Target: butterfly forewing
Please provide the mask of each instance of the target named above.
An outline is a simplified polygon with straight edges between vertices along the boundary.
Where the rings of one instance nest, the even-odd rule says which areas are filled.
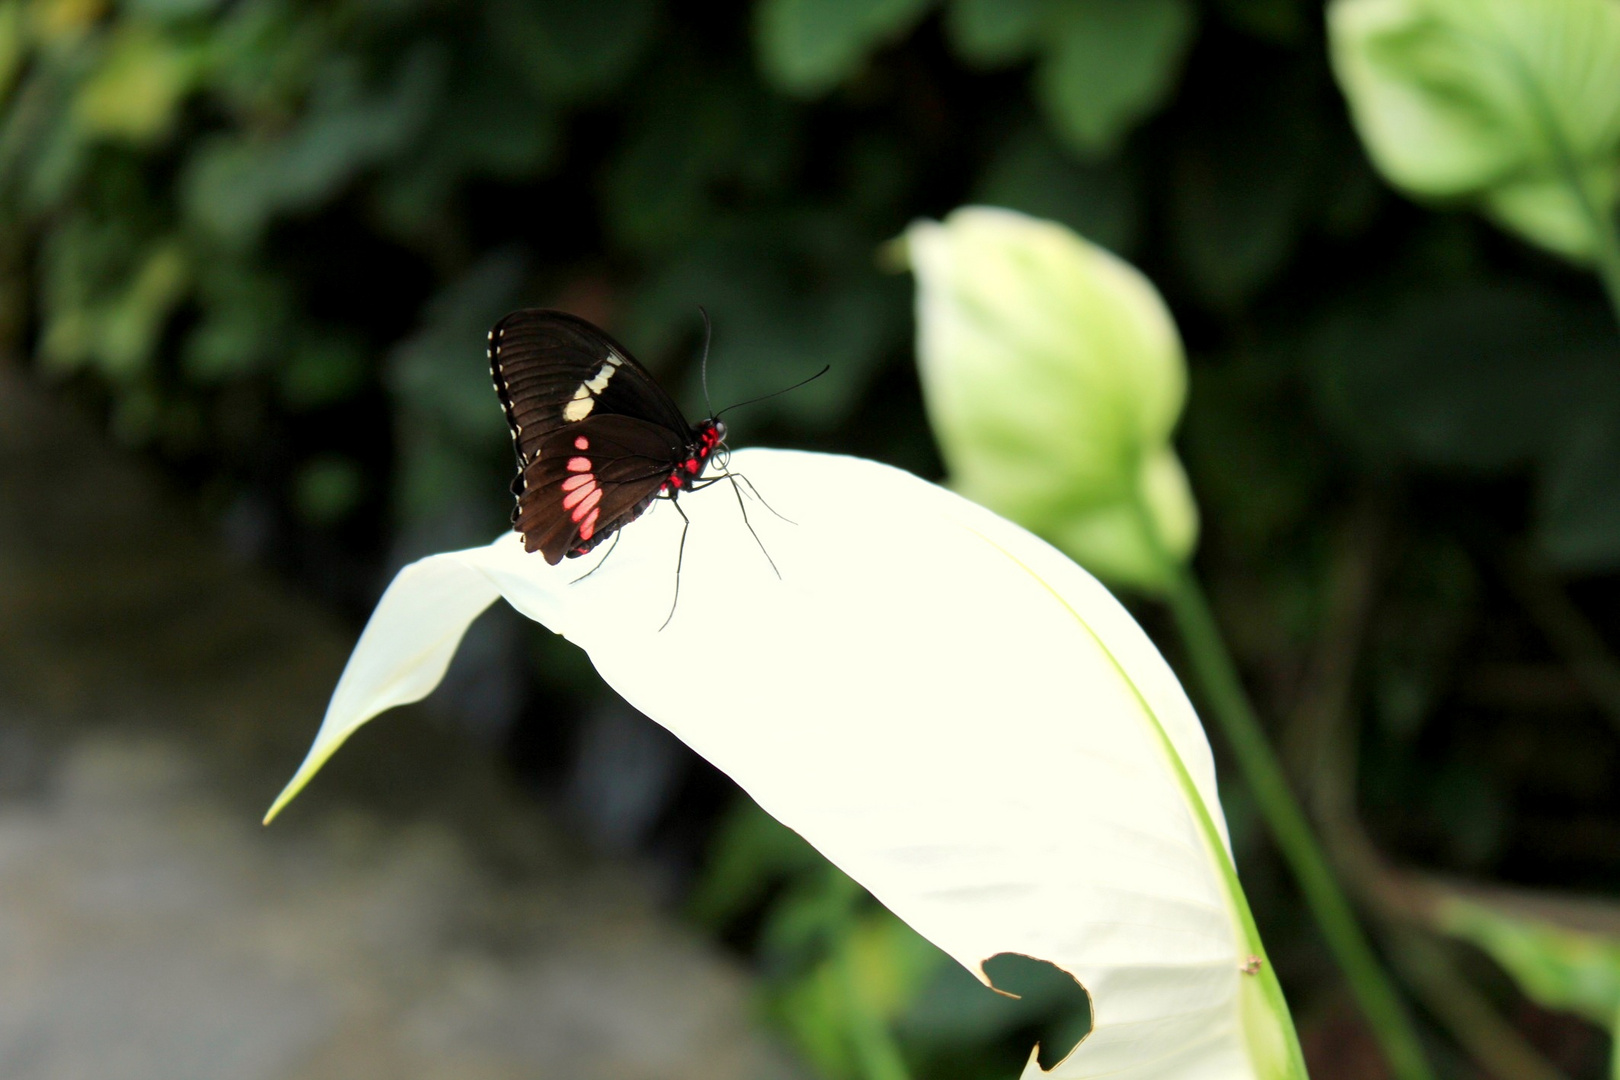
[[[683,440],[690,440],[692,431],[679,409],[648,372],[626,350],[600,329],[572,314],[540,309],[528,309],[508,315],[491,330],[489,348],[492,378],[513,433],[520,469],[532,461],[550,436],[558,430],[603,415],[628,415],[676,431]]]

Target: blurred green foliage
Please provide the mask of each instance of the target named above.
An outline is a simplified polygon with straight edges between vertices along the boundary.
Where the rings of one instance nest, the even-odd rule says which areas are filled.
[[[1620,9],[1606,0],[1470,0],[1334,0],[1329,15],[1335,66],[1371,155],[1391,181],[1421,196],[1472,199],[1502,225],[1556,252],[1613,265],[1620,256],[1611,217],[1620,195],[1620,98],[1613,90],[1613,74],[1620,61]]]
[[[1449,934],[1474,942],[1509,971],[1532,998],[1550,1008],[1577,1012],[1600,1026],[1616,1026],[1620,1018],[1620,928],[1605,910],[1541,912],[1486,898],[1453,896],[1444,901],[1436,918]],[[1584,914],[1588,925],[1580,926]]]
[[[1255,693],[1286,751],[1320,655],[1352,654],[1342,705],[1360,720],[1358,793],[1370,835],[1397,860],[1548,889],[1612,890],[1620,875],[1620,743],[1600,704],[1620,632],[1620,335],[1592,277],[1460,211],[1414,206],[1385,187],[1369,163],[1334,78],[1321,8],[1304,0],[795,0],[699,4],[674,0],[0,0],[0,347],[102,414],[115,436],[160,458],[263,556],[363,612],[385,559],[487,537],[504,523],[511,450],[482,359],[485,328],[524,303],[566,307],[610,327],[698,413],[698,303],[715,319],[708,388],[716,406],[780,388],[831,362],[827,378],[736,415],[735,439],[853,451],[938,474],[912,367],[909,281],[883,270],[876,252],[915,219],[985,202],[1059,220],[1139,266],[1163,293],[1187,343],[1191,391],[1178,445],[1203,512],[1200,566]],[[719,831],[695,903],[716,930],[759,957],[776,1015],[827,1077],[867,1075],[861,1032],[891,1028],[917,1076],[1011,1076],[1044,1021],[1075,1023],[1073,1003],[1032,993],[1020,1013],[950,966],[787,836],[748,839],[763,819]],[[1240,866],[1318,1078],[1336,1076],[1334,980],[1237,794],[1227,799]],[[1364,504],[1381,507],[1389,539],[1360,638],[1333,622],[1334,558]],[[1558,1059],[1575,1078],[1602,1075],[1605,1053]],[[883,522],[851,522],[849,543],[882,547]],[[546,681],[585,685],[548,647]],[[1526,575],[1563,605],[1527,600]],[[1613,158],[1605,127],[1591,154]]]

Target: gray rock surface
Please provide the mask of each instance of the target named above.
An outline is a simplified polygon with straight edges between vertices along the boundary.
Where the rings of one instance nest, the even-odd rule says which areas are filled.
[[[504,1080],[508,1078],[765,1080],[803,1076],[755,1029],[748,979],[696,937],[658,912],[637,870],[583,855],[486,759],[408,709],[361,734],[273,828],[257,820],[306,747],[351,641],[315,607],[225,558],[159,485],[12,371],[0,366],[0,1079],[9,1080]]]

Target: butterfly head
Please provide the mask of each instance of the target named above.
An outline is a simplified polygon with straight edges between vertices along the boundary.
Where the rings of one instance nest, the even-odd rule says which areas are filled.
[[[729,455],[729,448],[725,446],[726,425],[717,418],[711,418],[702,422],[698,428],[699,443],[698,448],[699,455],[706,464],[712,458],[720,471],[724,472],[726,459]]]

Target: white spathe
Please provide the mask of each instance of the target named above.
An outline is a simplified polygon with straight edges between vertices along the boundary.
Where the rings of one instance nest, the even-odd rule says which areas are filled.
[[[438,682],[466,626],[497,596],[584,648],[609,685],[736,780],[763,808],[797,831],[904,920],[978,975],[983,959],[1008,951],[1048,960],[1073,974],[1092,994],[1095,1029],[1052,1076],[1230,1078],[1277,1074],[1274,1047],[1254,1047],[1253,996],[1240,970],[1256,946],[1245,940],[1209,748],[1189,701],[1153,644],[1100,583],[1041,539],[960,497],[899,470],[857,458],[749,449],[731,458],[782,517],[750,499],[748,516],[782,575],[778,580],[743,522],[732,486],[724,482],[680,498],[691,520],[676,614],[661,633],[673,594],[681,517],[662,502],[625,531],[603,569],[579,581],[595,557],[549,566],[511,533],[483,548],[431,556],[403,569],[379,603],[341,679],[313,749],[271,812],[279,810],[355,728],[384,709],[423,697]]]

